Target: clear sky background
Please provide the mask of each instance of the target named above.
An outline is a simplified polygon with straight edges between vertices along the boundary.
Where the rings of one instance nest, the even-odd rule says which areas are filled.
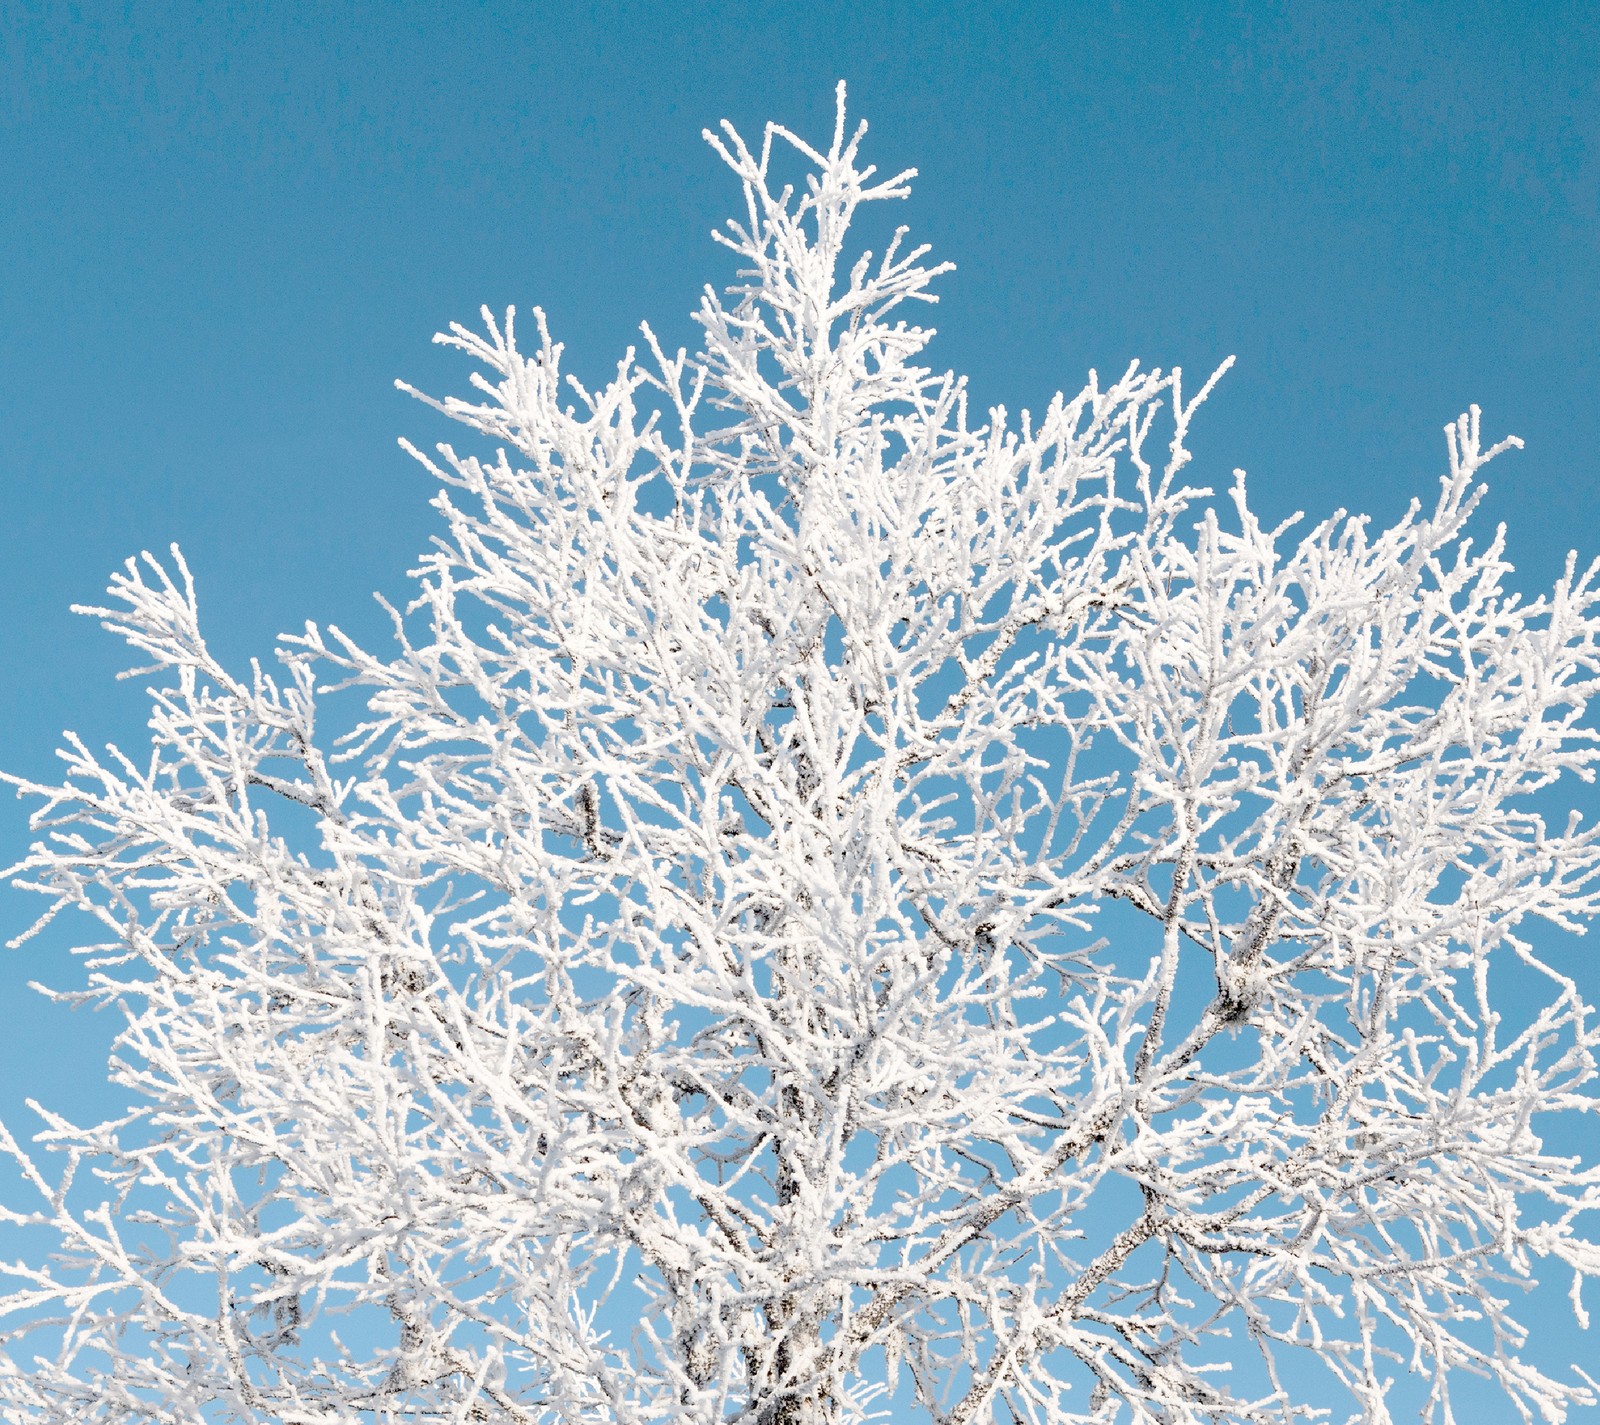
[[[737,189],[698,135],[726,117],[754,138],[769,117],[823,142],[841,76],[879,167],[921,169],[903,220],[959,271],[943,280],[933,361],[969,372],[978,403],[1035,406],[1133,358],[1202,375],[1230,353],[1240,358],[1191,433],[1198,481],[1246,467],[1263,514],[1360,508],[1391,519],[1443,469],[1442,424],[1477,401],[1489,435],[1520,434],[1528,448],[1495,464],[1487,519],[1510,522],[1510,550],[1531,589],[1553,579],[1568,548],[1600,555],[1600,11],[1591,3],[1351,5],[718,3],[377,5],[9,3],[0,18],[0,766],[46,777],[62,727],[139,748],[144,706],[136,688],[112,683],[122,650],[67,605],[98,598],[108,572],[136,550],[181,543],[196,574],[212,646],[237,665],[310,617],[381,640],[372,590],[404,593],[404,572],[433,531],[429,483],[394,443],[449,438],[445,423],[392,390],[397,376],[439,393],[464,390],[467,367],[428,346],[432,332],[487,305],[544,305],[577,375],[603,377],[646,318],[669,344],[695,340],[688,316],[701,286],[731,273],[707,231],[736,208]],[[74,980],[60,936],[0,956],[0,1113],[14,1120],[23,1093],[89,1112],[107,1030],[51,1011],[21,988],[27,979]],[[1600,1341],[1576,1335],[1558,1295],[1534,1320],[1543,1361],[1600,1360]],[[25,847],[24,809],[0,802],[0,860]],[[1600,999],[1592,941],[1556,955]],[[0,931],[15,933],[33,912],[32,898],[0,891]]]

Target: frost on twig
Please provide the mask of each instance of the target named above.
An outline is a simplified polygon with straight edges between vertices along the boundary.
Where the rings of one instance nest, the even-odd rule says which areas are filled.
[[[424,454],[444,524],[383,654],[316,626],[281,642],[278,671],[232,675],[206,650],[182,559],[131,561],[95,614],[132,644],[153,697],[148,759],[69,744],[60,786],[28,785],[39,842],[12,874],[89,925],[87,998],[126,1013],[111,1068],[130,1112],[86,1128],[49,1114],[31,1147],[0,1131],[32,1197],[3,1210],[30,1253],[7,1262],[0,1413],[13,1422],[851,1422],[883,1414],[957,1422],[1274,1422],[1389,1419],[1390,1378],[1417,1369],[1441,1423],[1461,1381],[1491,1380],[1524,1418],[1562,1419],[1593,1392],[1531,1365],[1511,1298],[1545,1260],[1582,1282],[1600,1269],[1587,1229],[1597,1172],[1545,1145],[1549,1122],[1595,1110],[1593,1014],[1538,948],[1595,913],[1600,846],[1562,807],[1596,764],[1597,573],[1573,567],[1543,599],[1514,593],[1501,539],[1468,536],[1486,449],[1476,409],[1449,428],[1449,473],[1391,529],[1341,515],[1306,529],[1261,527],[1239,482],[1221,498],[1180,482],[1191,415],[1179,373],[1130,369],[1029,415],[973,418],[962,381],[921,365],[937,268],[898,231],[881,254],[853,247],[857,210],[909,190],[863,166],[842,102],[825,152],[773,128],[753,150],[729,127],[710,140],[744,187],[743,213],[719,235],[738,265],[732,287],[703,296],[701,354],[666,353],[651,332],[597,391],[571,382],[541,314],[525,353],[513,314],[441,337],[478,363],[472,398],[429,402],[489,444]],[[325,732],[340,687],[366,711]]]

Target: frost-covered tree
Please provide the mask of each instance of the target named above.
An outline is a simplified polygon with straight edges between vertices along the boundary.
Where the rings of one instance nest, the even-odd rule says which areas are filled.
[[[1565,816],[1565,790],[1600,758],[1586,712],[1600,668],[1600,577],[1571,569],[1547,598],[1519,598],[1498,535],[1479,547],[1465,533],[1487,459],[1476,410],[1448,428],[1449,468],[1435,497],[1383,532],[1340,514],[1298,535],[1178,479],[1193,411],[1178,374],[1130,370],[1031,416],[971,415],[961,380],[917,365],[931,333],[903,319],[940,273],[896,234],[879,257],[851,246],[859,210],[908,190],[865,166],[841,120],[826,153],[774,128],[754,153],[729,129],[711,140],[745,188],[734,286],[702,300],[703,354],[630,353],[598,392],[566,379],[542,318],[526,355],[510,318],[440,338],[478,361],[477,400],[429,402],[489,442],[423,456],[445,524],[382,655],[314,625],[280,644],[277,671],[229,672],[206,648],[183,561],[131,560],[97,614],[137,650],[154,697],[148,759],[69,744],[61,786],[20,785],[41,803],[22,883],[100,923],[86,986],[63,996],[125,1012],[110,1069],[128,1114],[87,1128],[47,1111],[33,1148],[0,1138],[36,1196],[13,1204],[0,1415],[14,1424],[751,1421],[1295,1422],[1348,1390],[1335,1418],[1385,1422],[1392,1376],[1424,1373],[1428,1419],[1447,1422],[1463,1377],[1492,1380],[1523,1415],[1559,1421],[1591,1395],[1528,1364],[1509,1300],[1545,1260],[1579,1287],[1600,1265],[1581,1218],[1600,1205],[1600,1176],[1541,1135],[1593,1119],[1598,1031],[1576,986],[1541,959],[1535,940],[1578,929],[1600,897],[1600,839]]]

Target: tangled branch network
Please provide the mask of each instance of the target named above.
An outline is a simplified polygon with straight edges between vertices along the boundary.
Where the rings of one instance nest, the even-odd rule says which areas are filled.
[[[896,231],[876,256],[855,235],[909,180],[863,167],[841,98],[826,151],[773,127],[754,151],[729,127],[710,141],[744,188],[744,213],[720,235],[739,272],[699,307],[703,351],[668,355],[650,332],[598,391],[567,378],[541,315],[526,353],[511,316],[439,338],[477,362],[473,397],[428,402],[485,442],[423,455],[444,525],[380,654],[317,625],[280,641],[275,668],[230,672],[207,650],[182,557],[130,561],[95,614],[136,649],[152,697],[148,756],[67,745],[61,785],[24,784],[39,841],[13,874],[75,920],[89,979],[61,996],[125,1014],[109,1068],[129,1111],[88,1127],[46,1110],[32,1145],[0,1132],[21,1177],[9,1204],[0,1415],[17,1425],[752,1422],[1383,1422],[1408,1388],[1427,1419],[1448,1422],[1463,1379],[1491,1381],[1523,1419],[1563,1420],[1593,1389],[1530,1364],[1512,1299],[1552,1267],[1579,1289],[1600,1263],[1583,1221],[1598,1205],[1594,1163],[1546,1145],[1594,1121],[1596,1028],[1577,986],[1549,961],[1596,909],[1600,844],[1565,808],[1596,766],[1597,573],[1574,566],[1544,598],[1515,593],[1501,537],[1467,537],[1487,460],[1476,409],[1448,427],[1449,473],[1391,529],[1354,517],[1263,528],[1238,481],[1220,496],[1181,481],[1195,397],[1176,372],[1129,370],[1015,420],[999,408],[975,424],[961,379],[917,365],[933,333],[908,321],[942,271]]]

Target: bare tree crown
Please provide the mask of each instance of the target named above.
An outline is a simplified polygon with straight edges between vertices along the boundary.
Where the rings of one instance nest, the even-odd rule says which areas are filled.
[[[1562,808],[1594,771],[1600,587],[1592,566],[1533,601],[1514,593],[1501,539],[1466,534],[1487,460],[1476,409],[1448,428],[1449,473],[1391,529],[1340,514],[1305,531],[1261,526],[1239,480],[1221,498],[1180,481],[1192,413],[1179,372],[1129,370],[1032,415],[972,417],[962,381],[918,364],[932,333],[912,321],[940,272],[898,231],[880,255],[851,246],[858,210],[909,191],[866,166],[840,112],[825,152],[773,127],[754,151],[729,127],[709,140],[743,185],[744,213],[721,234],[739,276],[701,301],[702,354],[666,353],[650,333],[597,391],[568,379],[541,315],[529,355],[510,315],[440,337],[478,363],[474,398],[428,401],[493,453],[421,452],[445,524],[381,655],[319,626],[281,641],[277,670],[232,674],[207,651],[183,559],[130,561],[95,614],[136,648],[153,698],[147,759],[70,742],[61,785],[17,784],[39,803],[21,883],[99,923],[87,987],[64,996],[126,1013],[110,1069],[131,1111],[87,1128],[46,1110],[35,1150],[0,1132],[36,1197],[0,1210],[28,1250],[8,1265],[0,1414],[20,1425],[413,1422],[861,1422],[882,1413],[947,1423],[1310,1421],[1342,1384],[1349,1420],[1388,1421],[1391,1378],[1420,1369],[1438,1422],[1463,1378],[1488,1377],[1524,1417],[1558,1421],[1593,1394],[1530,1365],[1510,1297],[1549,1258],[1580,1287],[1600,1266],[1582,1218],[1598,1205],[1595,1166],[1546,1146],[1548,1127],[1596,1110],[1594,1015],[1537,944],[1582,927],[1600,894],[1600,842]],[[351,696],[365,711],[328,734]]]

